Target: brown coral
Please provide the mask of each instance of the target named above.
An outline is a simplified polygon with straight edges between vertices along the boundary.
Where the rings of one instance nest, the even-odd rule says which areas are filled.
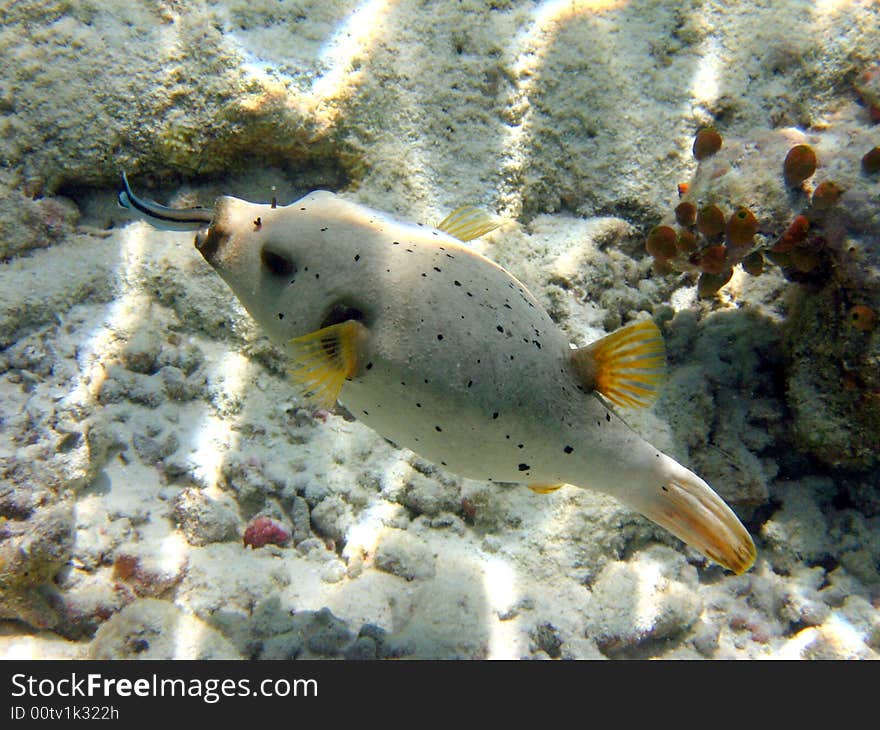
[[[775,253],[786,253],[805,240],[809,229],[809,222],[805,215],[797,215],[793,221],[776,243],[771,250]]]
[[[844,191],[839,185],[832,181],[827,181],[818,185],[815,189],[812,196],[812,205],[813,209],[818,211],[827,210],[837,203]]]
[[[727,243],[732,247],[741,248],[751,245],[758,228],[758,222],[753,213],[747,207],[739,207],[731,216],[728,221],[725,230]]]
[[[861,331],[866,332],[870,332],[875,327],[877,318],[874,310],[867,306],[862,304],[854,305],[849,311],[848,317],[852,326]]]
[[[784,177],[787,184],[794,187],[799,185],[815,173],[817,166],[817,158],[813,148],[806,144],[800,144],[791,148],[787,154],[784,162],[783,169]]]
[[[701,209],[697,215],[696,222],[697,229],[706,237],[709,238],[720,235],[724,231],[725,225],[724,214],[718,206],[714,205],[707,205]]]
[[[722,137],[714,127],[706,127],[698,131],[693,144],[693,155],[699,161],[711,156],[718,152],[721,148],[722,144]]]
[[[677,237],[674,229],[668,226],[660,225],[651,229],[646,240],[646,251],[656,259],[667,260],[673,258],[676,254],[676,245]]]
[[[688,226],[693,225],[696,219],[696,207],[692,202],[684,201],[679,204],[675,209],[675,215],[677,223],[682,226]]]
[[[699,266],[705,273],[716,275],[720,274],[728,267],[727,260],[727,251],[724,246],[711,246],[702,251],[699,261]]]
[[[862,170],[867,174],[875,174],[880,172],[880,145],[870,150],[862,157],[861,164]]]

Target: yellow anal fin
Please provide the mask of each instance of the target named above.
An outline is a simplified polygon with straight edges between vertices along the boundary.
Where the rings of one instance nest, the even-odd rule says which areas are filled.
[[[477,238],[497,228],[500,224],[495,221],[484,211],[473,206],[466,205],[455,209],[438,224],[438,229],[462,241],[466,242]]]
[[[559,489],[564,486],[564,483],[552,484],[545,484],[536,483],[527,485],[529,489],[538,494],[548,494],[558,490]]]
[[[693,474],[680,478],[671,478],[651,497],[644,501],[637,499],[630,503],[643,514],[704,555],[737,574],[745,573],[753,564],[756,558],[756,548],[750,535],[730,507],[704,482]]]
[[[598,392],[616,405],[623,407],[645,407],[651,405],[656,399],[665,376],[665,347],[661,332],[652,321],[646,320],[622,328],[587,346],[573,351],[570,357],[577,376],[585,387]]]
[[[288,351],[293,361],[287,372],[300,389],[302,397],[318,407],[329,408],[333,406],[346,379],[354,375],[358,366],[359,352],[367,328],[355,320],[348,320],[293,339],[288,344]]]

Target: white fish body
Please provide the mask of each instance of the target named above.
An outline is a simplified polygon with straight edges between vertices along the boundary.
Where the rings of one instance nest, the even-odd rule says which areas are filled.
[[[196,246],[273,340],[289,348],[293,361],[292,372],[304,393],[329,404],[337,398],[353,415],[385,437],[458,474],[474,479],[528,483],[538,490],[565,483],[609,493],[660,524],[708,556],[737,573],[747,570],[756,558],[752,539],[731,510],[702,479],[637,435],[595,394],[598,353],[590,348],[571,349],[567,339],[532,294],[515,277],[441,229],[403,223],[328,192],[317,191],[286,207],[253,204],[230,196],[218,199],[211,225],[196,236]],[[651,322],[634,325],[603,340],[608,361],[635,352],[635,381],[618,378],[598,389],[614,401],[641,406],[653,400],[657,352],[662,356],[662,337]]]

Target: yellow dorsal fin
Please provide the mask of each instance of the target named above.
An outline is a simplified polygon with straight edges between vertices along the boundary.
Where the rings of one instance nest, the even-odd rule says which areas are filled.
[[[587,346],[573,351],[571,355],[571,361],[577,375],[584,386],[596,391],[616,405],[623,407],[645,407],[651,405],[657,398],[660,386],[665,376],[665,347],[661,332],[651,320],[646,320],[625,327]]]
[[[527,485],[529,489],[538,494],[548,494],[557,490],[564,486],[564,483],[552,484],[533,483]]]
[[[351,377],[357,370],[359,352],[366,328],[356,320],[348,320],[293,339],[288,344],[288,351],[292,358],[292,364],[287,371],[300,388],[302,397],[320,407],[329,408],[334,405],[346,378]]]
[[[454,210],[437,225],[438,229],[464,242],[475,239],[497,228],[500,224],[495,221],[484,211],[473,206],[465,205]]]

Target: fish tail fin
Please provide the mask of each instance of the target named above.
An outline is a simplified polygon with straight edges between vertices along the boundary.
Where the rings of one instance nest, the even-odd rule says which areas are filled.
[[[666,474],[664,480],[630,499],[624,500],[640,512],[704,555],[737,574],[745,573],[753,564],[756,558],[756,548],[750,535],[734,512],[711,488],[704,480],[669,457],[663,455]]]
[[[601,394],[615,405],[633,408],[650,406],[656,399],[665,376],[665,346],[659,329],[650,319],[626,326],[587,346],[571,351],[570,360],[576,374],[582,385]]]

